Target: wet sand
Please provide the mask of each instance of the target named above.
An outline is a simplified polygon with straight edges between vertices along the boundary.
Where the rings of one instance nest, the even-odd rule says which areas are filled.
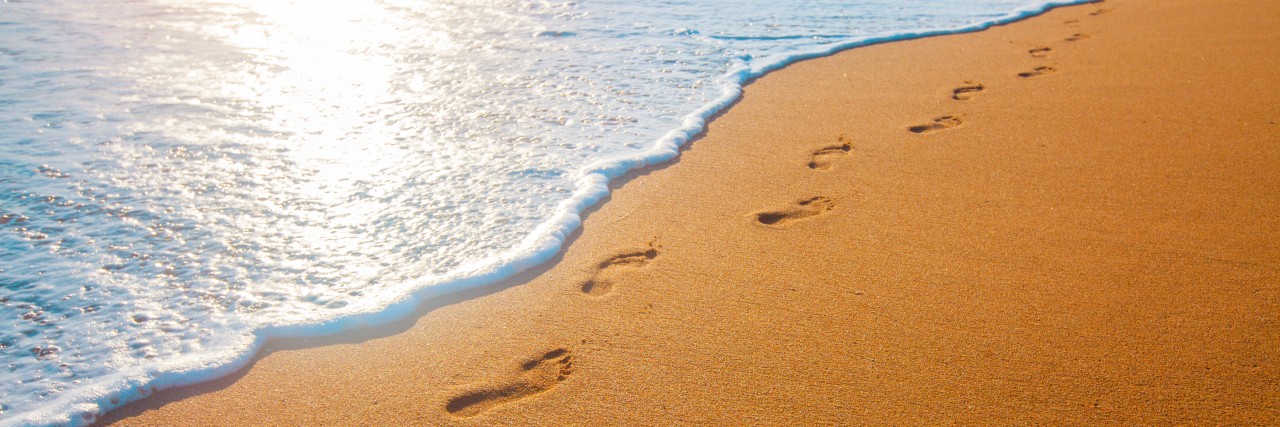
[[[224,380],[168,391],[108,414],[107,424],[119,426],[638,425],[1269,425],[1280,424],[1280,28],[1280,1],[1110,0],[1053,10],[1039,17],[974,33],[883,44],[798,63],[759,79],[674,162],[634,172],[622,180],[555,261],[500,284],[431,302],[410,318],[389,326],[320,339],[271,342],[250,367]]]

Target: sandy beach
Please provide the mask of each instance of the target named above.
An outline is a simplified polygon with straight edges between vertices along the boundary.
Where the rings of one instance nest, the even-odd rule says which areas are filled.
[[[108,414],[101,426],[648,425],[1280,425],[1280,1],[1111,0],[1064,8],[986,31],[873,45],[798,63],[759,79],[674,161],[634,172],[613,184],[614,191],[553,261],[499,284],[434,300],[400,323],[325,338],[271,342],[249,367],[226,379],[161,392]]]

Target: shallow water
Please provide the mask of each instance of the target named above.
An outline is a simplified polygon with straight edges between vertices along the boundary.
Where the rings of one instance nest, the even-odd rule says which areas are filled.
[[[0,331],[0,384],[0,425],[84,425],[112,408],[168,387],[204,380],[234,371],[269,336],[320,334],[395,319],[429,296],[495,281],[549,258],[578,223],[578,213],[604,196],[606,181],[632,168],[667,160],[716,111],[735,99],[744,80],[791,61],[871,41],[973,28],[1042,10],[1044,2],[1027,0],[728,1],[568,2],[354,0],[334,1],[64,0],[22,2],[0,2],[0,318],[12,325]]]

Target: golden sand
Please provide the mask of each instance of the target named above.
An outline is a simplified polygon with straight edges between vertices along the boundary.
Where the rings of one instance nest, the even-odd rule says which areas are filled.
[[[342,425],[1278,425],[1280,413],[1280,1],[1110,0],[1066,8],[987,31],[875,45],[792,65],[759,79],[674,162],[628,174],[555,261],[506,282],[432,302],[412,317],[391,326],[322,339],[273,342],[250,367],[227,379],[165,392],[112,413],[113,425],[337,426]]]

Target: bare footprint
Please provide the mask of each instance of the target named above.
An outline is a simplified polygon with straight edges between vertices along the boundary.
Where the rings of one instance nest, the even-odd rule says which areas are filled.
[[[834,209],[835,205],[833,201],[826,197],[819,196],[796,202],[794,206],[779,211],[759,212],[753,214],[760,223],[767,225],[782,225],[794,221],[818,215],[823,214]]]
[[[1063,22],[1063,24],[1070,25],[1077,24],[1081,21],[1074,19],[1070,19],[1072,20],[1067,20]]]
[[[506,403],[527,398],[551,389],[567,378],[572,372],[572,353],[567,349],[559,348],[523,362],[510,377],[495,384],[482,386],[448,400],[444,408],[452,415],[460,417],[471,417]]]
[[[957,116],[944,116],[933,119],[933,123],[912,126],[907,129],[911,132],[919,134],[928,133],[953,128],[962,124],[962,120]]]
[[[1052,50],[1047,47],[1037,47],[1029,50],[1029,54],[1034,57],[1041,58],[1048,57],[1048,52]]]
[[[650,242],[648,250],[620,254],[598,264],[593,276],[580,285],[580,289],[582,293],[592,296],[602,296],[611,292],[613,288],[613,280],[609,278],[609,273],[618,267],[629,268],[637,268],[646,266],[659,255],[655,242]]]
[[[981,84],[968,84],[953,90],[953,99],[963,101],[969,100],[973,98],[975,94],[985,90],[985,86]]]
[[[811,169],[820,170],[829,170],[832,166],[836,157],[846,155],[852,149],[852,145],[846,141],[844,136],[842,135],[836,139],[841,144],[825,147],[813,152],[811,160],[807,166]]]
[[[1048,66],[1044,66],[1042,67],[1038,67],[1031,71],[1016,74],[1020,77],[1028,78],[1051,74],[1057,71],[1054,67]]]
[[[1078,41],[1091,38],[1088,34],[1081,33],[1077,33],[1063,40],[1068,41]]]
[[[1105,8],[1103,9],[1099,9],[1095,11],[1090,13],[1089,15],[1094,16],[1102,15],[1110,13],[1113,9],[1109,8]]]

